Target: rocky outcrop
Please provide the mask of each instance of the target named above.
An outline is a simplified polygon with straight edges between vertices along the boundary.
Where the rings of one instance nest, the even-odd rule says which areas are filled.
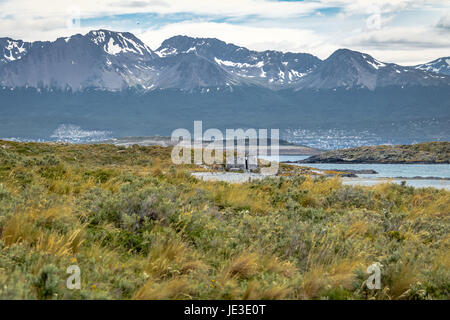
[[[431,163],[450,163],[450,142],[430,142],[411,145],[400,145],[388,146],[386,145],[380,146],[360,147],[348,149],[336,150],[323,153],[319,155],[313,156],[298,162],[301,163]]]

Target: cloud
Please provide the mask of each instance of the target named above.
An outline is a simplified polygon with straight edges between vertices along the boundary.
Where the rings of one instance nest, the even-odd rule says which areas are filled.
[[[432,28],[423,27],[409,28],[386,28],[370,30],[366,29],[356,30],[345,37],[336,37],[330,34],[326,35],[310,30],[290,28],[262,27],[205,22],[183,22],[171,24],[158,28],[150,29],[142,33],[135,33],[155,50],[163,40],[176,35],[185,35],[193,37],[214,37],[230,43],[260,51],[271,49],[294,52],[305,52],[313,54],[324,60],[338,48],[348,48],[370,54],[381,61],[392,62],[404,65],[414,65],[430,61],[436,58],[449,55],[450,49],[450,37],[446,38],[442,36]]]
[[[391,28],[387,28],[380,30],[374,30],[359,34],[356,36],[348,38],[341,43],[348,45],[357,44],[368,48],[379,47],[388,47],[392,48],[401,47],[405,49],[418,48],[450,48],[450,38],[443,37],[432,28],[422,27],[395,27]]]
[[[326,6],[319,1],[291,2],[280,2],[268,0],[232,0],[222,1],[200,0],[176,0],[164,1],[160,0],[150,1],[139,0],[125,1],[117,1],[113,2],[105,0],[80,0],[76,1],[62,0],[57,2],[48,0],[9,0],[0,3],[1,12],[13,12],[20,13],[24,16],[37,15],[41,14],[49,16],[60,15],[64,15],[68,6],[78,6],[84,17],[96,17],[113,14],[126,14],[144,12],[152,12],[160,14],[189,13],[201,15],[218,16],[227,16],[231,17],[253,15],[278,18],[308,14]]]
[[[427,27],[418,26],[414,27],[392,27],[379,30],[367,30],[364,32],[358,33],[343,40],[340,45],[356,50],[364,50],[374,55],[377,59],[407,65],[413,65],[429,61],[442,56],[448,56],[450,52],[450,37],[445,37],[433,27]],[[427,56],[429,60],[424,60]]]
[[[343,8],[342,12],[346,15],[355,15],[366,14],[371,15],[376,13],[385,14],[391,14],[401,12],[401,11],[422,9],[446,6],[441,0],[335,0],[322,0],[322,4],[331,4]]]
[[[29,40],[50,40],[76,32],[82,32],[86,29],[66,29],[67,20],[71,18],[70,9],[75,7],[80,13],[80,19],[105,18],[107,24],[108,17],[119,15],[145,13],[152,13],[160,15],[189,14],[195,16],[206,16],[210,19],[225,18],[233,19],[240,18],[244,19],[249,16],[265,19],[284,19],[290,17],[296,17],[309,14],[326,5],[319,2],[278,2],[270,0],[232,0],[222,1],[200,0],[172,0],[168,1],[158,0],[149,1],[141,0],[124,1],[92,0],[62,0],[58,1],[48,0],[6,0],[0,2],[0,36],[7,36]],[[13,20],[5,21],[4,16],[14,16]],[[42,22],[43,17],[48,23]]]
[[[139,35],[142,40],[147,43],[153,48],[157,48],[163,40],[176,35],[185,35],[193,37],[210,37],[218,38],[224,41],[256,50],[276,49],[282,51],[309,52],[321,47],[326,47],[326,41],[323,37],[310,30],[289,28],[273,27],[261,27],[242,25],[237,25],[226,23],[202,22],[189,22],[191,21],[170,24],[157,29],[150,29]]]
[[[0,0],[0,35],[29,41],[54,39],[99,28],[133,32],[154,49],[165,39],[171,36],[181,34],[198,37],[214,37],[256,50],[273,49],[283,51],[308,52],[325,59],[336,49],[344,47],[366,52],[386,61],[413,64],[430,60],[438,55],[448,56],[450,51],[448,32],[450,3],[436,0],[315,0],[293,1],[257,0],[139,0],[124,1],[90,0],[61,0],[56,2],[48,0]],[[80,11],[81,25],[66,26],[76,10]],[[140,19],[139,29],[133,19]]]
[[[437,28],[441,29],[445,29],[450,31],[450,14],[441,17],[436,25]]]

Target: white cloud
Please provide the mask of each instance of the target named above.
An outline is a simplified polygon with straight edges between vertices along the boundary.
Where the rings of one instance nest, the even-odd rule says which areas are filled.
[[[86,0],[63,0],[59,1],[41,0],[2,0],[0,4],[0,37],[4,36],[31,41],[40,40],[53,40],[58,37],[87,32],[92,29],[92,25],[81,24],[81,27],[67,28],[67,21],[70,17],[70,8],[75,7],[80,9],[81,18],[99,18],[121,14],[145,13],[170,14],[187,14],[204,17],[173,23],[169,21],[164,25],[146,30],[137,30],[136,26],[126,27],[120,26],[120,31],[129,31],[134,33],[153,48],[157,47],[163,40],[171,36],[181,34],[198,37],[213,37],[257,50],[271,49],[284,51],[307,52],[314,54],[323,59],[329,56],[335,49],[344,47],[369,53],[381,60],[407,64],[419,63],[450,54],[450,46],[448,34],[450,3],[436,0],[324,0],[292,2],[288,1],[260,0],[135,0],[128,1]],[[97,23],[96,27],[117,30],[118,26],[114,21],[105,19],[106,23]],[[341,14],[334,16],[316,10],[331,7],[341,8]],[[406,17],[411,11],[424,17],[411,20]],[[212,20],[226,18],[225,22],[219,23]]]
[[[66,27],[67,21],[71,16],[70,8],[78,8],[81,19],[94,18],[99,18],[113,15],[143,13],[169,14],[186,13],[197,15],[205,15],[211,18],[225,17],[230,18],[244,18],[250,15],[262,17],[266,19],[280,19],[308,14],[319,8],[325,7],[319,2],[279,2],[268,0],[232,0],[222,1],[200,0],[172,0],[168,1],[154,0],[115,1],[99,0],[79,0],[75,1],[69,0],[54,1],[48,0],[6,0],[0,2],[0,36],[7,36],[29,40],[53,40],[60,36],[64,36],[78,32],[84,32],[89,28],[77,29]]]
[[[389,62],[395,62],[400,64],[411,65],[422,63],[440,57],[450,55],[450,33],[446,36],[442,36],[441,32],[431,27],[426,27],[418,26],[416,27],[396,27],[386,28],[379,30],[365,30],[365,32],[361,32],[343,39],[340,45],[344,47],[348,47],[355,50],[362,50],[374,55],[377,59]]]
[[[347,48],[368,53],[381,61],[392,62],[404,65],[413,65],[429,61],[442,56],[448,56],[450,52],[450,37],[442,37],[435,29],[422,27],[410,28],[386,28],[378,30],[370,30],[366,29],[356,30],[345,37],[336,37],[332,35],[325,35],[317,33],[312,30],[303,30],[292,28],[259,27],[206,22],[184,22],[167,25],[159,29],[151,29],[141,34],[135,33],[154,50],[160,45],[163,40],[176,35],[185,35],[193,37],[213,37],[251,49],[260,51],[270,49],[295,52],[305,52],[313,54],[325,60],[332,52],[339,48]]]
[[[158,29],[151,29],[138,36],[152,48],[157,48],[163,40],[176,35],[185,35],[193,37],[212,37],[220,39],[224,41],[256,50],[276,49],[282,51],[307,52],[327,47],[325,39],[321,36],[310,30],[287,28],[265,27],[260,27],[241,25],[235,25],[227,23],[199,22],[182,22],[168,25]],[[323,54],[327,55],[330,49],[328,47]]]
[[[449,13],[446,15],[441,17],[436,25],[438,28],[450,30],[450,13]]]
[[[343,8],[343,12],[345,15],[368,14],[370,15],[375,13],[390,14],[406,10],[420,9],[442,7],[448,7],[448,4],[444,4],[442,0],[322,0],[321,3],[335,6]]]
[[[232,0],[222,1],[200,0],[178,0],[162,1],[158,0],[128,1],[86,0],[71,1],[71,0],[52,1],[48,0],[7,0],[0,3],[0,12],[7,12],[25,17],[40,15],[47,16],[65,16],[69,7],[74,6],[78,7],[84,17],[96,17],[113,14],[121,14],[145,12],[152,12],[160,14],[188,13],[215,16],[241,17],[248,15],[258,15],[270,18],[279,18],[304,14],[308,14],[319,8],[326,6],[320,2],[280,2],[268,0]]]

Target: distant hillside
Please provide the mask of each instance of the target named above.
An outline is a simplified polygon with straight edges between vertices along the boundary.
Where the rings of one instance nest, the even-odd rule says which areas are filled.
[[[387,145],[367,147],[359,147],[355,148],[331,151],[311,157],[301,162],[308,163],[450,163],[450,142],[428,142],[411,145],[401,145],[387,146]]]
[[[36,140],[51,140],[60,135],[57,129],[64,124],[78,126],[83,130],[109,132],[109,138],[129,137],[170,136],[173,130],[179,128],[193,129],[194,120],[202,120],[204,128],[216,128],[222,130],[229,128],[278,128],[283,139],[307,146],[327,149],[339,149],[364,145],[395,144],[407,144],[431,141],[450,141],[450,89],[434,87],[419,87],[399,89],[392,87],[371,91],[367,89],[305,90],[298,91],[286,90],[274,91],[258,87],[241,87],[229,92],[221,91],[188,93],[175,90],[156,90],[140,94],[134,91],[114,92],[93,90],[86,92],[69,93],[58,91],[50,92],[38,91],[32,88],[11,90],[0,88],[0,138],[14,138]],[[343,137],[348,144],[333,139]],[[283,135],[289,129],[289,135]],[[326,140],[328,144],[321,144]]]

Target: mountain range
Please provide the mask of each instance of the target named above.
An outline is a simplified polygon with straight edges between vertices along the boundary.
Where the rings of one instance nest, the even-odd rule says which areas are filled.
[[[192,128],[193,120],[202,120],[205,128],[279,128],[283,139],[309,146],[329,149],[381,143],[404,144],[423,141],[450,140],[450,91],[449,58],[442,58],[418,66],[404,66],[377,60],[368,54],[340,48],[324,60],[307,53],[293,53],[268,50],[259,52],[211,38],[193,38],[185,36],[175,36],[165,41],[154,51],[131,33],[95,30],[83,35],[79,34],[49,42],[27,42],[0,37],[0,138],[28,140],[70,140],[73,135],[79,141],[108,137],[170,135],[175,128]]]
[[[241,86],[256,86],[273,90],[289,89],[294,90],[311,89],[362,88],[373,89],[394,86],[450,86],[450,58],[441,58],[426,64],[415,66],[405,66],[379,61],[367,54],[340,48],[326,59],[322,60],[308,53],[294,53],[269,50],[261,52],[254,51],[212,38],[193,38],[185,36],[176,36],[164,41],[158,49],[154,51],[131,33],[96,30],[83,35],[79,34],[51,42],[27,42],[0,37],[0,85],[7,88],[28,87],[77,91],[88,89],[97,89],[114,91],[129,88],[136,88],[142,90],[169,89],[193,90],[202,88],[216,90]]]

